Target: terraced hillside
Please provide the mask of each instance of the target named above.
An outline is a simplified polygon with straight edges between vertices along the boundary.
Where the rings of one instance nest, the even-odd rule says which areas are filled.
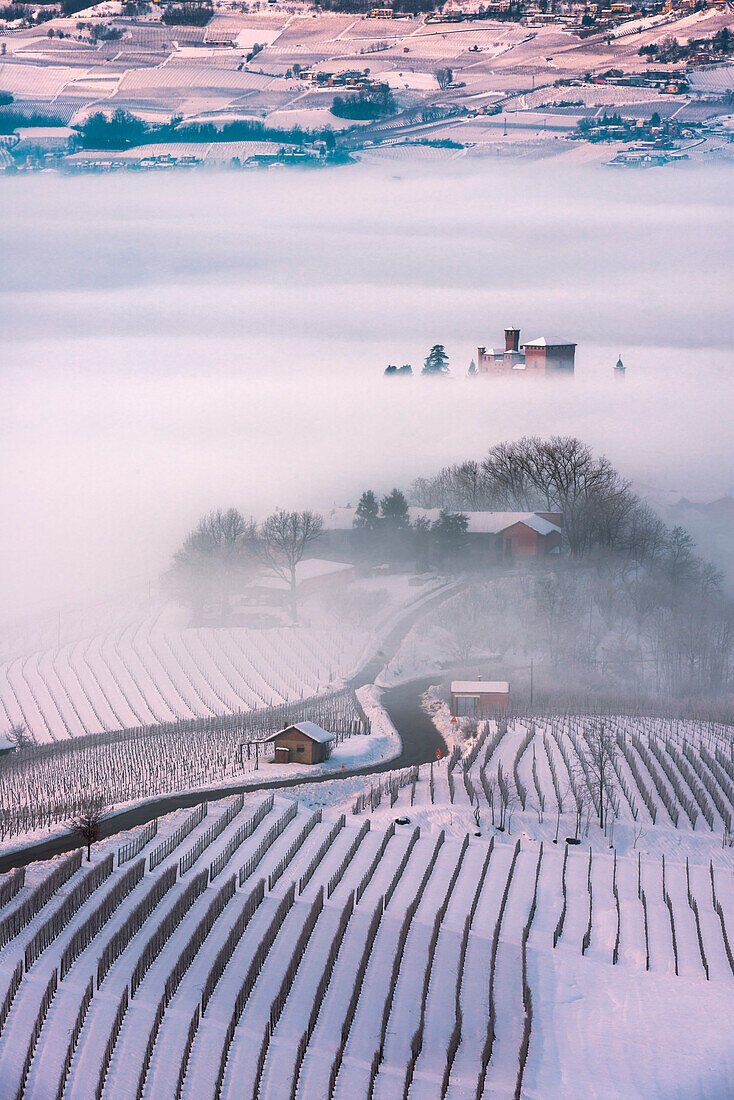
[[[114,846],[98,846],[90,866],[77,854],[7,875],[0,886],[0,1074],[7,1097],[257,1097],[279,1100],[358,1097],[468,1100],[508,1096],[724,1096],[734,1083],[734,1054],[726,1033],[734,999],[734,878],[731,854],[695,799],[696,775],[714,816],[727,798],[725,728],[673,725],[617,719],[626,752],[621,772],[629,791],[618,803],[614,848],[598,827],[582,827],[580,845],[555,844],[529,803],[531,784],[550,799],[564,771],[584,782],[571,763],[571,745],[584,734],[584,719],[548,724],[516,722],[506,731],[490,723],[437,764],[386,775],[379,787],[366,785],[353,813],[343,813],[337,783],[326,810],[269,795],[241,796],[159,820]],[[489,771],[504,761],[516,798],[524,786],[525,801],[501,832],[489,824],[494,798]],[[630,1063],[640,1033],[654,1035],[662,1055]],[[633,849],[623,825],[633,830],[646,813],[644,853]],[[684,783],[701,812],[690,820]]]
[[[17,658],[0,666],[0,722],[9,726],[23,724],[37,743],[265,708],[293,702],[324,692],[353,671],[371,638],[369,631],[307,627],[281,627],[265,630],[238,628],[165,630],[150,619],[111,632]]]

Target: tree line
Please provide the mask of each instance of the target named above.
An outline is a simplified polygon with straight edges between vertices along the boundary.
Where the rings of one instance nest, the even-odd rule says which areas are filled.
[[[443,344],[435,344],[429,351],[421,371],[421,376],[445,376],[449,374],[449,357]],[[389,364],[384,371],[385,376],[411,377],[413,373],[411,364],[403,364],[400,368],[393,364]]]
[[[152,124],[119,107],[110,117],[101,111],[90,115],[80,127],[83,147],[87,149],[110,149],[119,150],[152,143],[224,142],[253,140],[301,146],[322,140],[329,151],[335,147],[334,132],[329,128],[318,130],[304,130],[298,126],[287,128],[267,127],[259,120],[237,120],[218,127],[211,123],[183,123],[181,116],[174,116],[165,124]]]
[[[553,557],[552,568],[514,572],[489,591],[477,590],[459,606],[452,606],[445,628],[460,659],[468,660],[473,650],[535,652],[548,668],[579,677],[579,690],[588,690],[593,681],[600,691],[622,684],[687,696],[719,694],[727,688],[734,649],[734,608],[724,589],[722,574],[697,554],[693,537],[681,526],[668,527],[604,456],[595,455],[585,443],[572,437],[525,438],[492,446],[482,461],[470,460],[444,468],[431,478],[419,478],[406,493],[397,487],[380,498],[371,488],[358,498],[347,557],[366,566],[387,565],[400,569],[485,572],[485,587],[498,559],[469,554],[468,511],[507,511],[561,513],[563,528],[563,555]],[[296,568],[323,533],[323,519],[313,512],[277,512],[259,525],[232,509],[205,516],[182,544],[166,580],[171,593],[191,607],[194,620],[213,610],[222,622],[229,617],[231,596],[265,566],[286,583],[294,618],[297,612]],[[436,519],[410,516],[409,505],[438,510]]]
[[[355,530],[357,556],[369,563],[382,562],[395,565],[413,561],[418,572],[428,571],[432,564],[461,566],[461,553],[466,545],[468,517],[442,508],[437,519],[432,521],[420,516],[411,523],[408,501],[404,493],[395,488],[379,500],[373,490],[366,490],[360,497],[353,522]]]
[[[535,437],[525,437],[515,442],[504,442],[493,446],[481,461],[469,460],[443,468],[433,477],[416,479],[410,490],[411,502],[423,508],[444,508],[456,511],[526,511],[559,512],[563,517],[564,542],[571,555],[577,557],[596,549],[622,550],[640,562],[656,555],[668,536],[666,527],[652,509],[633,492],[630,482],[621,476],[605,456],[595,456],[590,447],[577,438],[556,436],[545,440]]]
[[[380,85],[367,89],[361,89],[356,93],[343,96],[335,96],[332,103],[331,112],[338,117],[353,120],[372,120],[393,115],[397,112],[397,106],[393,95],[388,85]]]

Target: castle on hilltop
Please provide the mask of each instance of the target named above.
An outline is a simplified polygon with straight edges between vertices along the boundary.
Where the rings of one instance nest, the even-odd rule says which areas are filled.
[[[576,343],[552,343],[541,337],[520,346],[520,329],[508,327],[505,331],[505,349],[488,349],[482,346],[478,347],[477,374],[497,376],[524,375],[540,376],[563,375],[574,375]]]

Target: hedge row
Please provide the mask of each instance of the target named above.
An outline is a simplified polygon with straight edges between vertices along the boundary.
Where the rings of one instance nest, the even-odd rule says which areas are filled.
[[[330,898],[339,884],[365,836],[370,829],[370,820],[368,817],[364,822],[356,835],[353,839],[339,866],[329,879],[327,890],[327,897]]]
[[[527,920],[523,930],[521,942],[522,991],[524,1011],[524,1017],[523,1036],[521,1042],[518,1059],[519,1063],[518,1074],[514,1096],[514,1100],[520,1100],[522,1092],[522,1084],[527,1060],[532,1029],[533,1010],[532,1005],[532,995],[527,976],[527,945],[537,906],[538,885],[543,855],[543,843],[541,842],[536,869],[533,896]]]
[[[520,843],[519,838],[516,843],[501,900],[492,940],[490,959],[489,986],[489,1016],[487,1036],[482,1050],[480,1072],[478,1076],[476,1092],[476,1100],[481,1100],[486,1079],[487,1070],[492,1054],[496,1033],[496,1007],[494,985],[495,987],[496,964],[501,926],[520,850]]]
[[[295,883],[292,883],[281,900],[271,921],[260,942],[238,993],[225,1035],[214,1091],[215,1100],[220,1098],[228,1058],[235,1031],[256,981],[263,967],[269,951],[288,913],[294,904],[295,894]]]
[[[345,825],[346,821],[345,815],[341,814],[339,819],[331,828],[328,833],[311,859],[304,872],[300,877],[298,885],[298,893],[301,894],[307,886],[326,852],[329,848],[338,834]]]
[[[208,1004],[220,979],[251,919],[264,897],[265,889],[264,878],[260,880],[247,897],[238,916],[225,941],[216,956],[207,976],[202,993],[201,1002],[201,1015],[205,1013]]]
[[[20,1084],[16,1096],[16,1100],[23,1100],[29,1071],[38,1040],[50,1006],[56,992],[58,981],[58,973],[55,968],[45,989],[31,1033],[23,1065]]]
[[[153,934],[148,940],[140,955],[130,980],[130,998],[134,996],[150,967],[163,949],[173,933],[196,900],[206,890],[208,883],[208,870],[204,869],[189,884],[162,920]]]
[[[183,978],[210,932],[215,922],[235,893],[235,876],[233,875],[216,894],[207,911],[198,924],[173,967],[166,980],[163,993],[159,1002],[149,1034],[140,1071],[136,1095],[136,1100],[142,1100],[151,1059],[162,1021],[167,1008],[175,994]]]
[[[316,812],[312,813],[307,819],[301,830],[291,843],[283,856],[268,877],[268,890],[271,891],[307,838],[315,826],[322,822],[322,811],[320,807]]]
[[[94,991],[94,978],[90,977],[77,1014],[70,1036],[62,1068],[61,1076],[55,1100],[63,1100],[66,1083],[74,1054],[78,1041]]]
[[[341,1029],[335,1056],[330,1069],[328,1091],[328,1100],[333,1100],[336,1082],[342,1062],[345,1049],[354,1018],[366,971],[384,910],[382,898],[377,905],[369,926],[364,946],[357,969],[347,1010]]]
[[[298,1043],[297,1051],[289,1100],[296,1100],[299,1076],[308,1044],[315,1028],[325,995],[331,980],[334,968],[349,921],[354,911],[355,896],[352,890],[341,914],[338,926],[329,948],[320,979],[315,993],[306,1027]]]
[[[355,901],[359,902],[371,880],[377,867],[383,856],[390,839],[394,836],[396,827],[393,820],[385,831],[379,846],[368,867],[365,871],[356,889],[355,896]]]
[[[138,855],[147,844],[157,834],[158,826],[158,819],[156,818],[142,829],[139,835],[120,847],[117,854],[117,863],[118,867]]]
[[[4,907],[19,891],[25,883],[25,876],[26,870],[24,866],[13,871],[3,883],[0,887],[0,907]]]

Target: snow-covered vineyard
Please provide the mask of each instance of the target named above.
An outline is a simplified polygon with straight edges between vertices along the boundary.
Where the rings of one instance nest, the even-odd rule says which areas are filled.
[[[210,1098],[259,1097],[271,1100],[434,1098],[456,1100],[519,1096],[724,1097],[734,1088],[734,1057],[728,1024],[734,1003],[734,878],[730,848],[721,846],[726,812],[733,808],[731,743],[722,727],[621,719],[615,722],[620,748],[614,842],[582,814],[577,847],[563,843],[579,819],[575,804],[564,805],[557,846],[555,796],[566,789],[585,806],[595,786],[572,760],[592,719],[514,722],[506,732],[490,722],[440,762],[386,776],[345,808],[324,790],[322,807],[257,793],[183,811],[95,849],[91,866],[77,854],[6,875],[0,885],[0,1079],[7,1097]],[[628,1054],[639,1041],[654,1042],[657,1056],[641,1064]],[[492,817],[505,802],[504,832],[491,826]]]
[[[19,657],[0,665],[0,722],[8,726],[23,725],[37,742],[42,742],[270,707],[316,695],[341,682],[355,668],[371,638],[369,631],[330,630],[313,627],[278,627],[266,630],[241,627],[167,630],[150,619],[111,632]]]
[[[422,801],[468,808],[475,807],[495,825],[511,828],[515,816],[536,835],[555,839],[561,824],[577,838],[589,834],[590,824],[599,818],[603,798],[606,835],[614,841],[619,822],[626,835],[642,831],[649,834],[654,825],[671,827],[684,834],[712,832],[719,841],[731,839],[734,810],[734,735],[731,728],[711,722],[622,716],[565,716],[518,719],[504,724],[486,723],[463,755],[455,746],[447,771],[440,769],[414,786],[415,770],[391,779],[393,784],[409,784],[409,792],[396,794],[396,805],[420,805]],[[383,796],[381,786],[359,794],[353,808],[355,813],[377,808]],[[600,783],[598,731],[611,742],[606,748],[605,772]],[[447,713],[440,717],[451,740]]]
[[[92,797],[108,808],[172,792],[202,788],[248,778],[257,779],[256,766],[268,763],[263,779],[273,778],[273,744],[253,746],[268,734],[292,722],[310,720],[333,732],[337,744],[353,736],[370,734],[370,724],[354,692],[346,689],[293,704],[200,720],[191,720],[103,735],[69,739],[28,748],[4,758],[0,771],[0,840],[67,823]]]

